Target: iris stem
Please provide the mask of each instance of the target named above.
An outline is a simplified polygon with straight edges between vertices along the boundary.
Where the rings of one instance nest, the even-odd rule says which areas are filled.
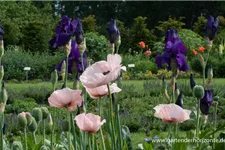
[[[65,74],[64,83],[65,87],[67,87],[67,83],[68,73],[68,56],[66,56],[66,67]]]
[[[108,91],[110,99],[110,100],[109,115],[111,123],[112,131],[111,130],[112,134],[112,139],[111,137],[112,141],[112,149],[116,149],[116,146],[115,141],[116,143],[115,138],[115,132],[114,123],[113,114],[113,110],[112,97],[110,89],[109,84],[107,84]]]
[[[215,139],[214,141],[215,137],[215,133],[217,126],[217,108],[218,104],[219,103],[215,102],[214,116],[214,122],[213,127],[214,131],[213,136],[213,142],[212,149],[215,149]]]

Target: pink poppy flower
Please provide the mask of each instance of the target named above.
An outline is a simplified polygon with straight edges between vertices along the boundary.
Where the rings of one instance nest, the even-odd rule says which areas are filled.
[[[164,121],[167,122],[171,122],[180,123],[185,121],[189,119],[190,119],[190,117],[191,111],[189,110],[182,109],[181,107],[175,104],[161,104],[153,108],[156,110],[156,111],[154,115],[155,117],[160,118]]]
[[[81,107],[82,103],[83,100],[81,95],[82,91],[80,90],[73,90],[68,88],[64,88],[64,89],[54,91],[48,99],[48,101],[50,105],[50,106],[60,108],[64,108],[64,107],[68,108],[69,111],[73,111],[76,110],[78,104],[79,107],[80,105]]]
[[[77,115],[75,118],[77,126],[84,132],[94,133],[98,131],[100,128],[106,121],[105,119],[101,121],[101,117],[100,116],[89,113],[87,114],[84,113]]]
[[[91,98],[96,99],[100,97],[108,95],[108,90],[107,85],[103,85],[95,88],[86,88],[86,90],[90,96]],[[110,92],[113,93],[117,93],[121,91],[120,87],[119,89],[116,83],[112,83],[114,84],[110,85]]]
[[[123,66],[122,68],[121,63],[122,60],[120,55],[116,54],[115,55],[109,54],[107,57],[107,61],[101,61],[97,62],[91,66],[87,68],[86,69],[80,77],[80,79],[84,87],[89,88],[94,88],[100,86],[105,85],[112,81],[116,80],[117,78],[120,74],[121,69],[126,70],[126,67]]]
[[[149,50],[148,50],[143,53],[147,56],[150,56],[151,55],[151,51]]]

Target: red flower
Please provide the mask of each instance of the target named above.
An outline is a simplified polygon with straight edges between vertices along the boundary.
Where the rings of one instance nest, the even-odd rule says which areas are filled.
[[[145,44],[142,40],[140,43],[139,41],[139,45],[141,48],[145,48]]]
[[[199,46],[198,52],[202,53],[206,50],[205,49],[202,45],[200,48]]]
[[[148,50],[143,53],[147,56],[150,56],[152,52],[149,50]]]
[[[192,52],[195,57],[197,54],[197,50],[196,52],[193,48]]]

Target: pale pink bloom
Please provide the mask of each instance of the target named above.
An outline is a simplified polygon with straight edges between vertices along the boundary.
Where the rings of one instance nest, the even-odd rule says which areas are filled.
[[[81,96],[82,91],[80,90],[73,90],[68,88],[64,88],[64,89],[54,91],[48,99],[48,101],[50,105],[51,106],[59,108],[63,108],[64,107],[68,108],[69,111],[73,111],[76,110],[77,106],[81,106],[82,104],[83,99],[82,98],[82,94]]]
[[[189,119],[190,119],[190,117],[191,111],[189,110],[183,109],[179,106],[175,104],[161,104],[155,107],[154,108],[156,112],[155,112],[154,116],[158,118],[160,118],[164,121],[167,122],[171,122],[180,123],[185,121]]]
[[[94,133],[98,131],[103,124],[107,122],[106,121],[105,119],[101,121],[101,117],[97,115],[91,114],[93,113],[89,113],[87,114],[84,113],[77,115],[75,118],[77,126],[84,132]]]
[[[95,88],[86,88],[86,90],[90,96],[91,98],[96,99],[100,97],[108,95],[108,90],[107,85],[103,85]],[[110,92],[113,93],[117,93],[121,91],[121,90],[119,87],[118,88],[116,83],[112,83],[114,84],[110,85]]]
[[[84,87],[89,88],[94,88],[100,86],[105,85],[112,81],[116,80],[117,78],[120,74],[121,69],[126,70],[126,67],[120,65],[122,60],[120,55],[116,54],[115,55],[109,54],[107,57],[107,61],[101,61],[97,62],[91,66],[87,68],[86,69],[80,77],[80,79]]]

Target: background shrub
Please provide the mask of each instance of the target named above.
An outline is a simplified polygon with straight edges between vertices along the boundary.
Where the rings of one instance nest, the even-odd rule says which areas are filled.
[[[8,80],[11,79],[24,80],[25,78],[25,74],[24,67],[31,67],[31,69],[29,72],[29,79],[49,79],[50,77],[50,73],[54,70],[55,66],[59,63],[62,57],[61,53],[56,53],[56,55],[51,56],[47,53],[37,53],[33,54],[29,52],[26,52],[17,47],[8,47],[5,52],[2,62],[4,65],[5,72],[4,79]]]

